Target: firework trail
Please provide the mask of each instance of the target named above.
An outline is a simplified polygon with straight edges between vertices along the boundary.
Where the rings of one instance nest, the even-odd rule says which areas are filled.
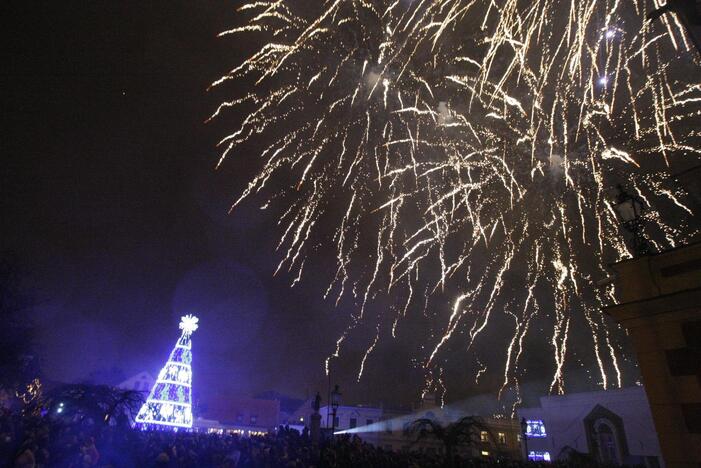
[[[620,181],[650,204],[646,234],[658,250],[674,246],[696,234],[686,196],[670,179],[676,168],[698,163],[701,86],[698,64],[680,25],[671,15],[651,26],[643,18],[660,4],[649,0],[340,0],[308,1],[254,1],[239,8],[247,22],[221,35],[246,34],[260,45],[250,57],[212,85],[233,84],[246,91],[220,106],[213,118],[232,111],[244,117],[223,141],[221,161],[244,147],[265,146],[256,162],[260,169],[231,208],[258,193],[282,208],[279,270],[286,269],[299,282],[306,259],[321,245],[336,251],[336,272],[325,294],[337,302],[349,294],[357,305],[331,357],[339,357],[346,339],[362,324],[374,331],[359,367],[359,380],[379,340],[399,334],[402,321],[414,312],[432,316],[433,329],[427,330],[419,361],[426,374],[425,391],[443,388],[442,376],[449,343],[456,341],[464,352],[456,358],[476,363],[475,378],[490,370],[480,362],[479,340],[504,343],[497,371],[504,389],[518,390],[527,343],[538,342],[552,351],[550,391],[562,393],[573,334],[588,336],[594,383],[604,387],[622,385],[621,348],[599,308],[616,296],[613,287],[596,288],[595,281],[607,276],[604,264],[630,256],[611,207],[609,189]],[[380,294],[395,301],[389,311],[371,313],[370,305]],[[288,189],[269,190],[278,180]]]

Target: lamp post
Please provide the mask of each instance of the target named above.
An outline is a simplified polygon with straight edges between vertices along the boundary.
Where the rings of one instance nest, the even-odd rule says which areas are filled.
[[[319,412],[321,401],[321,395],[317,392],[312,404],[313,414],[312,412],[310,424],[311,422],[310,433],[311,437],[312,445],[315,449],[318,448],[320,439],[321,416]]]
[[[341,394],[339,390],[339,385],[335,385],[332,393],[331,394],[332,419],[332,431],[331,436],[334,437],[336,422],[337,411],[340,404],[341,398]]]
[[[330,368],[328,372],[327,371],[328,377],[327,396],[327,400],[330,404],[331,400],[331,375]],[[326,424],[326,428],[330,427],[329,426],[329,405],[327,405]]]
[[[645,221],[643,214],[645,206],[642,200],[638,197],[627,193],[620,184],[617,186],[618,192],[614,208],[624,228],[632,234],[633,240],[633,247],[636,255],[642,256],[651,254],[651,249],[649,244],[643,233],[643,228]]]
[[[527,432],[527,428],[528,426],[525,417],[523,417],[520,423],[522,436],[522,440],[524,449],[524,460],[528,462],[528,453]]]

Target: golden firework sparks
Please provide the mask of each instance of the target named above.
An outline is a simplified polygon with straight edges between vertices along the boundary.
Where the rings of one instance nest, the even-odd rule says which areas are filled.
[[[272,201],[282,207],[279,268],[292,272],[293,285],[300,281],[306,259],[321,241],[335,249],[336,269],[325,295],[352,295],[357,306],[331,357],[339,358],[344,341],[363,322],[375,331],[359,364],[359,380],[380,338],[399,334],[398,323],[417,308],[434,318],[435,328],[427,331],[419,362],[427,371],[426,389],[442,390],[446,343],[462,337],[477,378],[488,371],[475,345],[493,327],[508,327],[510,338],[504,342],[502,392],[510,386],[518,397],[527,336],[534,333],[552,349],[552,391],[562,393],[571,334],[589,335],[597,375],[591,381],[605,387],[622,384],[619,349],[599,308],[615,294],[612,286],[597,290],[594,280],[606,276],[605,263],[629,256],[609,201],[608,188],[623,180],[651,205],[647,234],[658,249],[673,246],[695,235],[687,219],[694,216],[683,192],[668,181],[675,165],[699,161],[701,93],[698,64],[680,25],[672,15],[653,27],[643,20],[659,3],[651,0],[495,0],[330,0],[302,5],[300,1],[254,1],[239,9],[248,21],[221,34],[249,34],[261,44],[248,58],[212,85],[239,82],[246,93],[220,105],[214,117],[238,107],[245,117],[222,142],[221,161],[245,145],[262,145],[258,171],[233,206],[264,190],[276,176],[296,181]],[[380,293],[397,301],[387,322],[383,313],[368,314],[369,305]],[[335,227],[332,241],[314,238],[327,226]],[[549,329],[532,330],[535,321],[551,323]]]

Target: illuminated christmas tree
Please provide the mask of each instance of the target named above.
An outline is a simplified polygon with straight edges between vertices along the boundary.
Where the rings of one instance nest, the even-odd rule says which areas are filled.
[[[182,316],[179,327],[182,333],[171,353],[167,362],[160,372],[157,380],[150,392],[147,400],[141,408],[136,418],[137,427],[144,429],[186,428],[192,427],[192,375],[191,364],[192,360],[191,343],[191,335],[198,327],[198,318],[192,315]]]

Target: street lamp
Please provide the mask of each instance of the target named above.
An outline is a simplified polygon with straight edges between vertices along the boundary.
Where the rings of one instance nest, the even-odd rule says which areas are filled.
[[[333,417],[332,422],[332,438],[335,431],[337,411],[341,401],[341,394],[339,390],[339,385],[335,385],[333,391],[331,395],[332,417]]]
[[[632,234],[633,238],[633,245],[635,253],[641,256],[651,254],[650,246],[643,233],[643,228],[645,221],[643,214],[645,206],[642,200],[638,197],[627,193],[620,184],[617,186],[618,192],[614,208],[624,228]]]
[[[528,462],[528,450],[527,435],[527,431],[528,425],[526,420],[524,416],[520,423],[522,435],[522,439],[524,448],[524,460]]]

